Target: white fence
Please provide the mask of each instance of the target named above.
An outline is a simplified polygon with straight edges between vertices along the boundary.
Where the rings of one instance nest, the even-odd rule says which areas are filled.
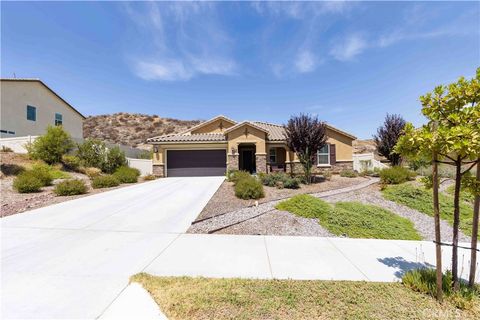
[[[127,158],[128,166],[139,170],[141,174],[141,176],[144,176],[149,175],[153,173],[153,160],[149,159],[139,159]]]
[[[367,170],[374,170],[375,168],[382,169],[387,168],[389,167],[385,164],[375,159],[373,153],[365,153],[361,154],[353,154],[353,169],[358,172],[361,172]]]
[[[27,150],[25,146],[29,143],[33,142],[38,136],[26,136],[22,137],[2,138],[0,140],[0,147],[7,147],[13,150],[13,152],[18,153],[23,153],[23,154],[27,153]]]
[[[38,136],[22,136],[24,137],[1,138],[0,141],[0,148],[3,146],[7,147],[11,149],[16,153],[23,153],[23,154],[27,153],[26,145],[34,141]],[[143,150],[120,144],[116,144],[106,143],[107,147],[113,148],[111,147],[117,146],[124,152],[126,157],[133,158],[138,158],[141,154],[145,152],[145,150]],[[77,143],[82,143],[84,139],[77,138],[72,139]]]

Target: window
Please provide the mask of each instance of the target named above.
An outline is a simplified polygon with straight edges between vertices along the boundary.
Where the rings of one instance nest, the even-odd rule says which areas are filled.
[[[329,165],[330,163],[330,148],[328,144],[325,144],[323,147],[318,150],[317,155],[317,164],[320,165]]]
[[[276,163],[276,148],[271,148],[269,151],[269,159],[270,163]]]
[[[59,113],[55,113],[55,125],[58,126],[63,124],[63,119],[62,114]]]
[[[28,105],[27,106],[27,120],[34,121],[36,121],[36,107]]]

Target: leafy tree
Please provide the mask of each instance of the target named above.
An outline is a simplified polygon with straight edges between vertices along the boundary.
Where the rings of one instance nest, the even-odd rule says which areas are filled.
[[[311,183],[312,173],[312,167],[318,150],[324,146],[326,142],[326,125],[316,117],[304,114],[300,114],[299,116],[292,116],[284,127],[286,132],[286,141],[289,148],[296,153],[303,167],[304,173],[307,183]]]
[[[74,145],[69,133],[64,130],[62,126],[48,126],[45,134],[35,139],[33,143],[27,145],[28,154],[33,159],[37,159],[42,160],[49,164],[52,164],[60,162],[63,156],[73,149]]]
[[[377,133],[374,137],[378,153],[383,156],[389,160],[393,166],[399,165],[401,161],[401,157],[399,153],[394,152],[394,148],[399,138],[403,133],[406,122],[400,115],[394,114],[387,114],[384,121],[383,125],[377,129]]]
[[[455,167],[454,218],[453,224],[452,273],[454,290],[458,290],[459,286],[458,271],[458,238],[460,218],[460,190],[463,177],[479,162],[480,154],[480,107],[478,103],[480,99],[480,67],[475,78],[468,80],[462,77],[458,81],[447,86],[438,86],[431,92],[419,98],[422,104],[422,113],[428,118],[428,123],[417,129],[410,123],[405,126],[405,135],[400,138],[394,151],[411,158],[428,157],[434,161],[433,183],[435,196],[438,177],[435,171],[438,163],[444,163]],[[478,213],[476,225],[473,226],[472,245],[472,262],[476,254],[476,244],[478,233]],[[436,237],[438,243],[440,238],[438,233]],[[471,270],[475,270],[475,266],[471,266]]]

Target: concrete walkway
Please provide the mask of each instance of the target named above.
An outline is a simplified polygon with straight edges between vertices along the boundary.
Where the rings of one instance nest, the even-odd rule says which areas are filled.
[[[1,259],[1,319],[22,318],[38,319],[115,318],[127,300],[138,306],[152,306],[151,302],[138,296],[143,291],[127,286],[129,277],[137,272],[147,272],[155,275],[258,278],[387,281],[397,281],[406,270],[423,266],[432,266],[435,260],[433,242],[303,237],[288,237],[184,234],[188,227],[220,185],[224,178],[195,178],[179,179],[174,178],[155,181],[74,200],[1,219],[2,228]],[[462,249],[460,253],[462,276],[467,277],[469,252]],[[450,248],[445,246],[444,267],[449,268]],[[147,316],[156,316],[155,311],[151,309]]]

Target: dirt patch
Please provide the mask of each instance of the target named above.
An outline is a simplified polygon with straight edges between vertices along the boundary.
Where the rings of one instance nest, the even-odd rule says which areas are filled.
[[[352,178],[341,177],[338,175],[332,175],[331,180],[307,185],[301,185],[301,188],[297,189],[278,189],[274,187],[270,187],[264,186],[265,193],[265,197],[258,200],[258,204],[269,202],[275,200],[287,198],[291,197],[297,194],[314,193],[343,188],[355,185],[367,181],[368,179],[362,177]],[[198,220],[214,216],[220,214],[237,210],[255,205],[256,200],[243,200],[236,197],[234,193],[233,183],[225,181],[210,200],[197,218]]]

